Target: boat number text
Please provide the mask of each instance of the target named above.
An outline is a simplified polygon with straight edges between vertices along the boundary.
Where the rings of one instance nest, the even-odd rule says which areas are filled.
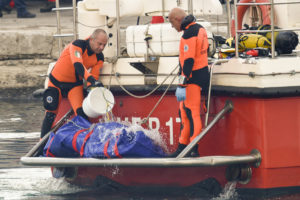
[[[174,123],[181,123],[180,122],[180,118],[175,118],[175,122],[174,121],[173,117],[170,117],[168,121],[165,124],[165,126],[169,129],[170,143],[172,146],[174,143]],[[153,130],[157,130],[157,131],[161,128],[161,124],[159,118],[154,117],[150,117],[148,121],[148,126]],[[132,124],[136,124],[141,122],[143,120],[139,117],[132,117],[131,122]],[[127,117],[126,116],[124,121],[125,121],[129,122],[129,118]],[[117,121],[121,121],[121,120],[118,116]],[[163,130],[166,131],[168,130]]]

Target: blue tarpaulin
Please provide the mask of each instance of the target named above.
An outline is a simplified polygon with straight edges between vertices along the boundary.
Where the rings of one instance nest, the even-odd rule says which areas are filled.
[[[48,141],[44,149],[44,156],[63,157],[83,157],[104,158],[131,157],[129,158],[142,157],[163,157],[166,155],[162,148],[158,145],[141,130],[136,131],[128,126],[118,122],[109,122],[92,124],[80,116],[76,116],[71,120],[60,128],[56,133],[51,133]]]

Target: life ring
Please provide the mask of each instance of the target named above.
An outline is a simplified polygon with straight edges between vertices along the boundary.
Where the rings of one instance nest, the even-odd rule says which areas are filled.
[[[247,10],[250,6],[251,5],[243,5],[237,7],[237,20],[238,30],[241,30],[242,28],[243,18]],[[271,9],[270,5],[259,5],[262,15],[262,23],[263,25],[267,24],[271,24],[270,13],[270,9]],[[231,32],[232,36],[235,36],[235,23],[234,18],[231,23]],[[253,0],[257,3],[269,3],[269,0]],[[250,3],[254,1],[252,0],[240,0],[239,4],[240,3]]]

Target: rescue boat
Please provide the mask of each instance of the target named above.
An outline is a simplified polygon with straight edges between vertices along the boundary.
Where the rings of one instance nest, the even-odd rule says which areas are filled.
[[[44,138],[20,160],[24,165],[37,166],[52,166],[52,171],[63,170],[63,175],[70,183],[87,186],[111,183],[117,186],[177,187],[206,186],[212,192],[220,192],[217,188],[222,188],[229,181],[238,181],[237,188],[241,191],[250,191],[255,190],[266,194],[272,191],[281,192],[300,191],[300,129],[298,121],[300,110],[300,75],[299,56],[297,50],[289,54],[274,55],[274,45],[269,56],[261,57],[240,57],[237,49],[235,58],[225,59],[210,58],[211,81],[207,101],[207,112],[201,115],[204,128],[200,135],[176,158],[113,158],[115,159],[37,157],[38,150],[49,138]],[[150,128],[159,131],[169,150],[174,151],[177,147],[180,129],[180,120],[178,116],[178,105],[174,93],[177,83],[178,47],[181,34],[172,29],[169,23],[164,23],[128,26],[124,31],[126,36],[126,44],[121,47],[120,19],[129,16],[165,16],[172,7],[180,7],[196,15],[222,14],[222,7],[218,0],[207,1],[137,0],[121,0],[115,1],[86,0],[78,2],[78,22],[79,38],[85,38],[91,33],[94,27],[104,27],[110,36],[109,43],[104,53],[106,60],[101,76],[101,80],[115,96],[115,105],[112,112],[119,120],[143,124]],[[299,23],[298,4],[290,4],[285,1],[274,0],[271,10],[289,13],[289,15],[282,15],[274,25],[281,27],[296,27]],[[54,131],[72,115],[68,101],[63,99],[59,109]],[[184,156],[199,141],[199,158],[190,158]],[[199,22],[207,29],[212,49],[214,43],[208,22]],[[234,6],[245,5],[235,1]],[[236,30],[236,35],[244,32],[241,30]]]

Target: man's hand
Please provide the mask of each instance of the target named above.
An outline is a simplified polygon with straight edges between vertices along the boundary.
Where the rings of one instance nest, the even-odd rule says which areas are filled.
[[[91,85],[91,87],[103,87],[105,86],[101,83],[103,82],[95,81],[94,84]]]
[[[93,76],[89,76],[87,79],[87,83],[88,81],[91,85],[87,87],[104,87],[104,86],[101,82],[96,80]]]
[[[94,82],[86,88],[86,89],[88,93],[93,89],[99,87],[103,87],[105,86],[101,83],[102,82],[96,81]]]
[[[186,98],[186,89],[187,88],[183,87],[178,86],[176,90],[175,94],[177,98],[177,101],[181,102],[179,101],[184,101]]]

